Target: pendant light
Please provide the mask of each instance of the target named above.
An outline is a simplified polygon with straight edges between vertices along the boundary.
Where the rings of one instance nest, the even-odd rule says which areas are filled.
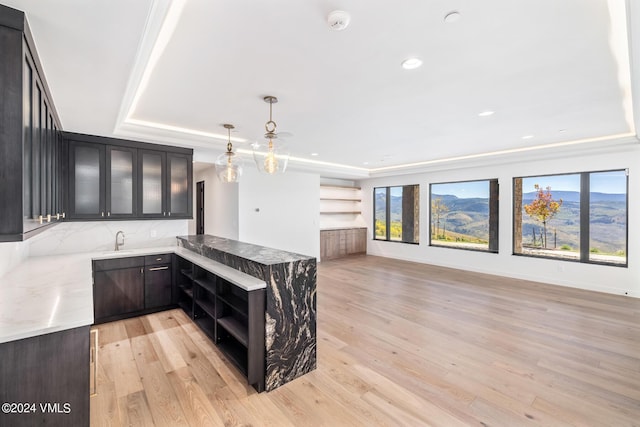
[[[272,117],[272,110],[273,104],[278,102],[277,98],[273,96],[264,96],[264,101],[270,104],[270,108],[269,120],[265,125],[266,134],[264,135],[265,141],[257,141],[252,145],[254,160],[259,171],[269,174],[284,173],[286,169],[290,154],[285,143],[279,140],[277,144],[273,141],[278,138],[276,131],[277,126]]]
[[[225,124],[222,126],[228,130],[228,138],[227,151],[219,156],[218,157],[215,162],[216,173],[221,182],[228,183],[233,183],[238,182],[239,178],[242,174],[242,159],[239,157],[234,157],[237,155],[233,151],[230,134],[234,126],[231,124]]]

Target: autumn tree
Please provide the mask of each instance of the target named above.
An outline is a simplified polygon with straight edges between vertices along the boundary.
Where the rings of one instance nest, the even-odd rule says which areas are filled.
[[[547,224],[558,212],[563,203],[562,199],[554,200],[551,193],[551,187],[547,186],[545,190],[536,183],[534,187],[537,193],[536,197],[530,204],[522,206],[526,213],[533,219],[542,223],[543,227],[543,233],[544,239],[543,243],[545,250],[547,247]]]
[[[436,240],[438,237],[440,221],[440,218],[449,211],[448,207],[444,203],[441,198],[437,198],[431,201],[431,210],[433,222],[434,222],[435,234]]]

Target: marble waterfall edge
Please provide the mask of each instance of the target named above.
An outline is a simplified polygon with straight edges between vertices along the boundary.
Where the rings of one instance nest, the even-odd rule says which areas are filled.
[[[298,254],[208,235],[178,237],[178,245],[243,272],[262,279],[266,282],[265,340],[266,353],[265,391],[270,391],[315,369],[317,364],[316,331],[316,302],[317,264],[315,258]]]

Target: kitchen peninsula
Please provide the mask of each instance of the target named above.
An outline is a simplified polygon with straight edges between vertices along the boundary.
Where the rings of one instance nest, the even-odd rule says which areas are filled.
[[[210,235],[178,236],[178,246],[262,280],[266,282],[265,311],[265,390],[270,391],[316,368],[316,258]]]

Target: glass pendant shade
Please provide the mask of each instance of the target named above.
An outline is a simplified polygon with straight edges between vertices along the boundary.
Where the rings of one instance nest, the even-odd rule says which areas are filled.
[[[216,159],[215,164],[216,173],[221,182],[230,183],[238,182],[243,171],[242,164],[242,159],[235,156],[235,153],[223,153]]]
[[[262,99],[269,104],[269,121],[266,122],[264,140],[257,141],[252,145],[254,160],[259,171],[268,174],[284,173],[288,164],[290,153],[285,142],[278,139],[278,135],[276,131],[277,125],[273,118],[272,112],[273,104],[278,102],[277,98],[273,96],[266,96]]]
[[[215,165],[216,173],[221,182],[226,183],[233,183],[238,182],[243,170],[242,168],[243,164],[243,160],[234,153],[231,141],[230,133],[234,126],[230,124],[226,124],[222,125],[228,130],[228,138],[227,151],[216,158]]]
[[[252,145],[253,151],[253,155],[256,166],[259,171],[268,174],[285,173],[290,155],[286,144],[282,141],[278,139],[277,143],[272,140],[265,140],[263,141],[257,141]]]

